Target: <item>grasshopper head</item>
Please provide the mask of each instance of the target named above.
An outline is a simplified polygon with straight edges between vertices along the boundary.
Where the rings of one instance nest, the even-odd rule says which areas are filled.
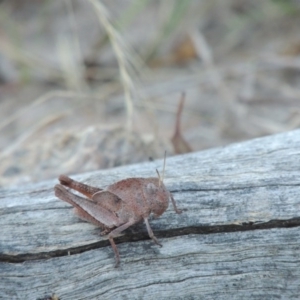
[[[163,183],[164,182],[161,182],[159,178],[148,178],[146,183],[145,181],[144,192],[149,206],[152,213],[157,217],[161,215],[165,212],[168,207],[170,194]]]

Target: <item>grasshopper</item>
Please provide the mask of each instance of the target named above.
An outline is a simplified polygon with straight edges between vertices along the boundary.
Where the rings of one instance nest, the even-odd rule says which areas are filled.
[[[161,177],[157,170],[158,177],[140,178],[128,178],[109,185],[105,190],[103,189],[87,185],[74,180],[65,175],[59,175],[60,184],[57,184],[54,189],[56,197],[74,206],[74,212],[78,217],[99,227],[102,229],[101,235],[108,235],[115,257],[115,267],[118,267],[120,260],[119,252],[113,238],[129,227],[141,221],[145,222],[149,236],[155,244],[162,246],[154,235],[149,223],[148,217],[152,214],[156,217],[160,216],[167,210],[170,198],[176,214],[180,214],[183,210],[178,209],[172,194],[168,191],[163,182],[163,176]],[[74,189],[88,198],[81,197],[73,193],[64,187]],[[165,168],[165,159],[164,161],[163,175]]]

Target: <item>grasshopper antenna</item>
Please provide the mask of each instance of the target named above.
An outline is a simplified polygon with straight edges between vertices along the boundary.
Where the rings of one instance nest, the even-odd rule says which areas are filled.
[[[160,186],[163,181],[165,172],[166,158],[166,150],[164,154],[164,158],[163,169],[162,176],[160,176],[160,174],[158,170],[156,169],[157,174],[159,179],[159,188]]]
[[[165,173],[166,159],[166,152],[165,150],[164,157],[163,169],[161,181],[163,182]]]
[[[161,177],[158,170],[156,169],[157,174],[159,179],[159,188],[161,184],[161,181],[162,183]]]

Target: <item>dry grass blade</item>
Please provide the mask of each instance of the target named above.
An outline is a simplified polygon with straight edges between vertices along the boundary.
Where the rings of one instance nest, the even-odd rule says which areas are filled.
[[[9,155],[18,148],[19,148],[22,143],[23,143],[31,137],[36,134],[44,128],[58,121],[63,118],[68,114],[66,113],[59,113],[57,114],[51,115],[45,118],[40,122],[39,123],[34,125],[33,127],[28,129],[11,144],[3,150],[0,154],[0,158],[2,158]]]
[[[115,29],[110,22],[108,18],[108,13],[104,6],[99,1],[93,0],[88,1],[93,5],[95,9],[100,22],[102,24],[106,31],[117,59],[119,67],[120,75],[124,90],[126,106],[127,114],[127,128],[130,132],[132,128],[133,116],[133,106],[132,93],[133,85],[132,80],[128,72],[127,67],[127,60],[122,49],[120,41],[120,37],[118,33]]]
[[[176,117],[175,130],[174,134],[171,140],[172,144],[173,144],[174,150],[176,154],[181,154],[185,153],[192,152],[192,148],[191,147],[187,142],[182,135],[181,130],[181,122],[180,124],[181,116],[182,112],[185,98],[185,93],[182,93],[181,99],[180,100]]]
[[[9,117],[3,120],[0,124],[0,131],[22,115],[23,114],[28,111],[29,111],[35,107],[55,97],[71,97],[69,98],[76,97],[82,97],[82,95],[78,95],[77,93],[66,91],[53,91],[46,94],[45,94],[38,98],[29,105],[23,109],[17,111]]]

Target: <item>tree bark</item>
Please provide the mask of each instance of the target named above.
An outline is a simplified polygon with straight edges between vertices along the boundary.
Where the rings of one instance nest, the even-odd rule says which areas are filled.
[[[119,268],[114,268],[114,255],[107,238],[99,235],[100,231],[97,227],[79,220],[71,211],[71,206],[54,197],[53,187],[58,180],[0,190],[0,299],[38,299],[54,293],[61,299],[242,299],[272,299],[276,298],[299,299],[300,287],[300,130],[294,131],[200,152],[167,158],[165,184],[173,194],[179,208],[188,209],[180,215],[174,213],[172,206],[158,219],[149,221],[154,233],[164,247],[158,247],[149,239],[145,224],[135,225],[115,240],[120,251],[121,263]],[[77,180],[103,188],[116,181],[129,177],[154,177],[156,168],[162,169],[162,160],[72,176]]]

